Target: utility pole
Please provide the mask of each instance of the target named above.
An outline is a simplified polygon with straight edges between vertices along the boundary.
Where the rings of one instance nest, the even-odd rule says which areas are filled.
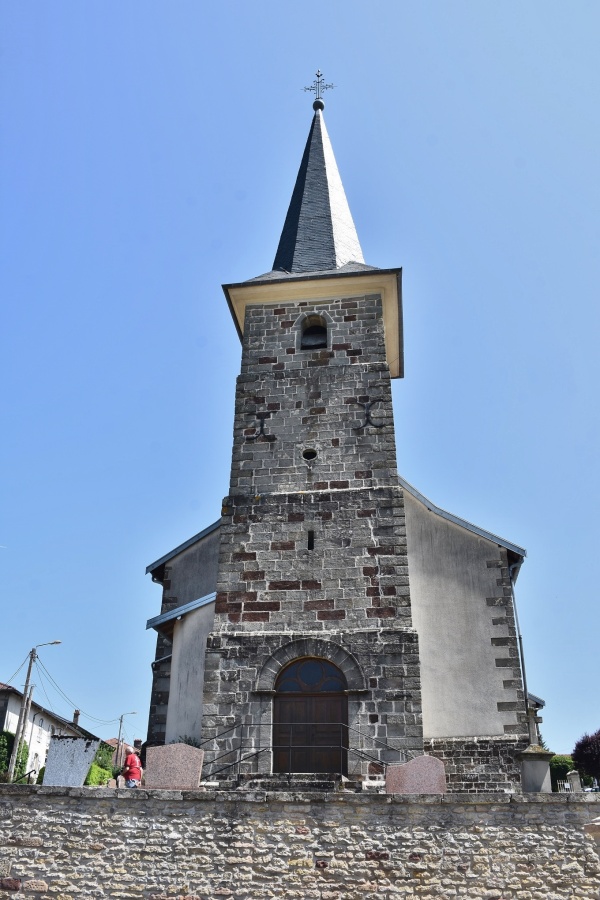
[[[37,645],[29,651],[29,661],[17,726],[8,770],[9,782],[13,781],[20,746],[24,736],[30,707],[33,690],[33,685],[30,690],[30,681],[33,664],[37,657],[37,648],[42,646],[55,645],[60,644],[61,640],[56,640]]]
[[[123,763],[122,745],[121,738],[122,732],[123,720],[126,715],[133,715],[138,713],[135,711],[122,714],[119,718],[119,727],[117,749],[116,753],[115,760],[116,765],[122,767]]]

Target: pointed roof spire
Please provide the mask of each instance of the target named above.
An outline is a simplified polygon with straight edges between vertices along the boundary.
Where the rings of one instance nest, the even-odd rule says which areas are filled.
[[[315,90],[317,97],[313,104],[315,112],[272,269],[296,274],[338,269],[350,262],[365,263],[322,114],[324,107],[320,92],[331,85],[323,85],[321,73],[317,72],[316,85],[306,90]]]

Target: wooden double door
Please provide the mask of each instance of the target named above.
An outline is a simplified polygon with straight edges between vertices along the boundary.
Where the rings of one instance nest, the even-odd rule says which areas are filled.
[[[273,726],[273,771],[280,773],[336,773],[347,774],[348,723],[347,694],[341,693],[277,693],[274,699]]]

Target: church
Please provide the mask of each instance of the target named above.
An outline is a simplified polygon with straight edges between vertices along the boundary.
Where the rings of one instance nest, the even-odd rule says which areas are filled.
[[[448,790],[459,792],[520,792],[523,750],[537,743],[535,710],[544,703],[527,693],[514,611],[514,585],[525,556],[524,549],[437,507],[398,474],[390,379],[403,377],[402,268],[378,268],[365,262],[324,121],[321,76],[317,72],[313,118],[271,272],[222,288],[242,345],[241,372],[237,379],[231,477],[219,519],[146,568],[162,590],[161,612],[147,622],[157,633],[148,739],[150,746],[186,740],[205,749],[204,778],[234,787],[238,779],[336,777],[359,783],[383,777],[386,766],[429,754],[444,761]]]

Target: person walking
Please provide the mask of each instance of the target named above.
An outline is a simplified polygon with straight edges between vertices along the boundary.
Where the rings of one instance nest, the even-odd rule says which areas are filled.
[[[126,788],[136,788],[140,786],[142,775],[142,771],[141,761],[134,748],[130,746],[126,748],[127,754],[123,768],[122,773],[126,781]]]

